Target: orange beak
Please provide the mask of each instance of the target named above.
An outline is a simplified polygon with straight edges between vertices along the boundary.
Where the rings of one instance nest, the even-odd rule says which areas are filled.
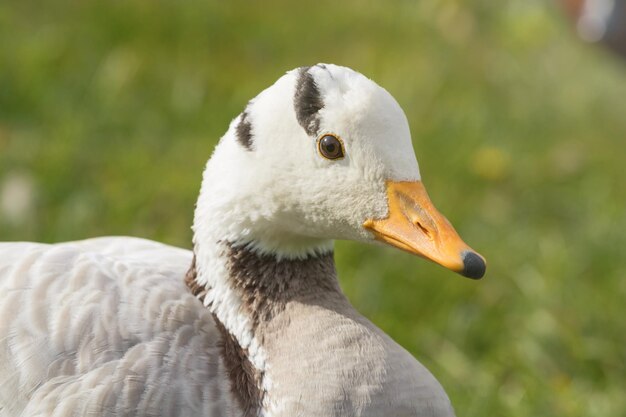
[[[475,279],[483,278],[486,268],[485,259],[464,243],[447,219],[434,207],[421,181],[409,182],[397,182],[389,181],[386,183],[389,208],[389,214],[387,218],[381,219],[369,219],[364,222],[363,226],[374,233],[376,239],[408,252],[428,259],[464,276]]]

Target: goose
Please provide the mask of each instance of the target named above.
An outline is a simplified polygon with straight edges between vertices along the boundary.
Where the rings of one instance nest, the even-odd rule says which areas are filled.
[[[349,68],[326,63],[289,71],[251,101],[232,122],[207,163],[194,216],[192,251],[132,237],[106,237],[56,244],[13,242],[0,244],[0,417],[136,416],[271,417],[434,417],[455,416],[449,398],[434,376],[410,354],[353,308],[339,286],[333,256],[333,240],[342,239],[392,246],[430,260],[472,279],[482,278],[486,268],[484,259],[466,245],[433,205],[422,183],[406,116],[392,95],[373,81]]]

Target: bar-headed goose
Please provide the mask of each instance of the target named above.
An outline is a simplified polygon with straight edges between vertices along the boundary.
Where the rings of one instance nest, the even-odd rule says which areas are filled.
[[[333,260],[333,239],[385,243],[421,256],[471,278],[480,278],[485,272],[485,260],[465,245],[445,218],[432,205],[421,181],[405,115],[391,95],[366,77],[347,68],[322,64],[290,71],[253,100],[232,123],[207,164],[195,214],[193,252],[128,237],[94,239],[54,245],[27,243],[0,243],[0,416],[69,416],[340,417],[399,417],[454,416],[453,410],[443,388],[419,362],[353,308],[339,288]]]

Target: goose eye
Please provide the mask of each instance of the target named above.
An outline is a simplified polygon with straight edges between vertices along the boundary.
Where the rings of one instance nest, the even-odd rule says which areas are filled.
[[[328,159],[333,160],[343,158],[344,154],[342,142],[334,135],[327,134],[322,136],[318,139],[318,149],[322,156]]]

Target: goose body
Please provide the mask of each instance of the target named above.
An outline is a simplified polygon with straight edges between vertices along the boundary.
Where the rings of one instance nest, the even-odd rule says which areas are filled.
[[[339,288],[333,258],[333,238],[386,243],[428,258],[474,279],[484,274],[484,261],[460,240],[448,222],[434,209],[422,186],[405,116],[391,95],[370,80],[347,68],[321,64],[291,71],[250,102],[243,113],[234,120],[207,164],[194,222],[194,251],[189,251],[131,237],[102,238],[51,245],[31,243],[0,243],[0,416],[65,416],[346,417],[449,417],[455,414],[442,387],[420,363],[352,307]]]

